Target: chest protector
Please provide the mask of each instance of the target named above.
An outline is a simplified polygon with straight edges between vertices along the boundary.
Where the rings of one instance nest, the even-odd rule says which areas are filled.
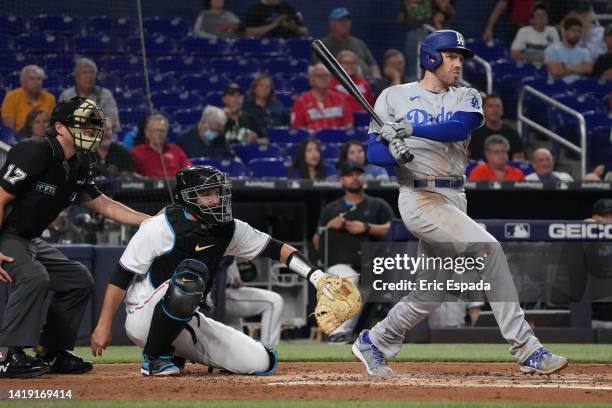
[[[186,259],[196,259],[206,264],[210,272],[204,294],[204,298],[212,286],[218,266],[233,236],[235,225],[233,221],[206,229],[202,228],[202,224],[188,218],[188,213],[182,205],[169,205],[164,210],[165,217],[173,231],[175,236],[174,246],[171,250],[155,259],[151,266],[150,275],[153,286],[157,287],[172,276],[179,263]]]

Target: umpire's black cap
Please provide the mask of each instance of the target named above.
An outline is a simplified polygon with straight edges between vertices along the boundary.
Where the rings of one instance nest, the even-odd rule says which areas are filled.
[[[593,215],[600,215],[602,216],[609,213],[612,213],[612,199],[601,199],[597,201],[596,201],[594,205],[593,206]]]

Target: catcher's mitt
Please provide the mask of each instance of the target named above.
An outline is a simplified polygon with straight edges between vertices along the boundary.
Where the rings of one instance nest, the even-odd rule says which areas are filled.
[[[354,316],[359,310],[361,306],[361,296],[357,287],[345,277],[341,277],[325,274],[317,283],[317,303],[314,314],[320,328],[325,334],[329,334],[347,320]]]

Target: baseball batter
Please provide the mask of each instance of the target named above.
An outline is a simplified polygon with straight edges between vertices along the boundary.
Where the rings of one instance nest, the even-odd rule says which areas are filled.
[[[107,288],[98,324],[91,337],[91,350],[94,355],[100,355],[110,343],[113,316],[124,297],[127,314],[125,325],[127,334],[134,343],[143,348],[142,374],[149,376],[179,375],[182,371],[185,359],[235,373],[267,375],[275,371],[277,364],[276,351],[252,339],[241,332],[208,318],[197,309],[212,286],[214,275],[222,256],[235,256],[251,259],[257,256],[263,256],[280,261],[316,286],[319,297],[334,298],[330,288],[341,286],[341,293],[357,291],[356,287],[329,275],[314,266],[296,249],[271,237],[232,217],[231,206],[231,183],[228,175],[211,166],[191,166],[178,171],[175,195],[178,204],[165,207],[163,212],[143,223],[126,248]],[[334,315],[334,303],[318,302],[326,308],[328,318]],[[352,316],[345,314],[331,326],[338,325]]]
[[[465,58],[472,58],[473,52],[466,48],[463,35],[453,30],[441,30],[427,36],[420,47],[420,64],[425,72],[421,81],[389,87],[383,91],[377,100],[375,110],[385,123],[382,128],[372,121],[368,149],[368,159],[372,164],[385,165],[398,164],[396,169],[400,190],[398,204],[402,219],[407,227],[419,240],[419,254],[434,256],[440,253],[444,243],[452,243],[459,253],[476,248],[488,255],[481,278],[492,285],[488,294],[490,304],[503,336],[510,345],[510,351],[518,362],[522,372],[548,374],[561,370],[567,365],[566,359],[549,353],[541,344],[524,318],[504,253],[494,237],[466,215],[467,202],[463,188],[467,148],[471,132],[483,124],[481,97],[476,89],[457,86]],[[386,318],[370,330],[363,330],[351,350],[365,365],[370,375],[387,375],[392,373],[385,360],[399,353],[406,332],[442,304],[432,292],[414,291],[393,307]],[[415,159],[407,164],[400,164],[408,149]]]

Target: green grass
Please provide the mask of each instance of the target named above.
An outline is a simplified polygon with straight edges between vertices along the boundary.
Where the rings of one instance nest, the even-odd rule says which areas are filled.
[[[513,362],[506,345],[500,344],[405,344],[399,355],[394,361],[410,361],[421,362],[425,361],[440,362]],[[319,344],[288,343],[277,346],[281,361],[290,362],[335,362],[356,361],[350,351],[350,345],[342,346]],[[572,363],[612,363],[612,344],[546,344],[552,352],[565,356]],[[140,350],[136,347],[123,346],[108,348],[102,357],[93,358],[94,363],[130,363],[141,362]],[[77,354],[91,358],[91,353],[88,347],[77,348]]]
[[[76,406],[88,408],[166,408],[171,407],[181,408],[202,407],[219,408],[250,407],[259,408],[263,407],[282,408],[363,408],[367,407],[394,408],[404,407],[419,408],[482,408],[486,407],[501,408],[568,408],[581,407],[598,408],[609,407],[609,405],[599,404],[557,404],[505,403],[463,403],[441,402],[409,402],[387,401],[172,401],[169,405],[168,401],[75,401],[71,402],[63,401],[58,403],[45,401],[28,404],[27,402],[19,402],[3,403],[3,406],[9,407],[13,406],[17,407],[34,406],[38,408],[51,408],[72,407]]]

